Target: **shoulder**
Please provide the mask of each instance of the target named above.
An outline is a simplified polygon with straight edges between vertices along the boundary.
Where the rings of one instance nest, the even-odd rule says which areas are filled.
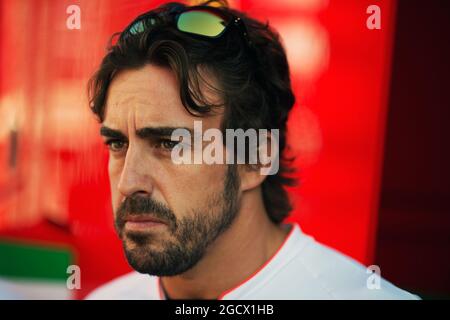
[[[146,274],[141,274],[137,272],[131,272],[115,279],[97,288],[86,297],[87,300],[130,300],[153,299],[159,299],[157,278]]]
[[[411,299],[419,299],[419,297],[397,287],[388,281],[382,278],[382,269],[380,276],[373,273],[360,263],[353,259],[329,247],[319,243],[311,238],[307,245],[300,251],[299,251],[289,269],[293,272],[292,267],[305,274],[301,278],[307,286],[316,288],[310,291],[319,293],[326,299]]]

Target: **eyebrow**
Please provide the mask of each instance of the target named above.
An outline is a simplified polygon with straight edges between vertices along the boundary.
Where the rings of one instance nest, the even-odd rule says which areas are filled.
[[[141,138],[144,139],[155,137],[166,137],[171,136],[173,132],[177,129],[183,129],[188,131],[192,137],[194,130],[186,127],[144,127],[136,131],[136,135]],[[119,130],[113,129],[103,125],[100,129],[100,135],[109,138],[113,138],[118,139],[127,140],[126,135]]]
[[[167,137],[171,136],[173,132],[177,129],[183,129],[188,131],[191,135],[193,134],[193,130],[189,128],[185,127],[147,127],[136,130],[136,135],[143,139],[147,138],[156,137]]]
[[[110,128],[105,126],[101,126],[100,131],[100,135],[104,137],[111,138],[126,140],[127,139],[125,135],[121,131],[113,129]]]

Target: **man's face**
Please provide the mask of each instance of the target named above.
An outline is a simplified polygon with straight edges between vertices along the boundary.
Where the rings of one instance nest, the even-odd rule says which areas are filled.
[[[132,267],[140,272],[161,276],[169,276],[179,274],[193,267],[204,255],[209,245],[231,224],[239,209],[239,181],[235,167],[226,165],[188,164],[183,165],[175,164],[171,158],[171,150],[174,144],[170,137],[172,129],[181,128],[193,129],[194,121],[202,120],[203,130],[220,127],[222,115],[216,115],[200,118],[192,116],[182,105],[179,94],[179,86],[173,73],[168,69],[152,65],[147,65],[139,69],[122,71],[114,79],[109,88],[102,134],[110,149],[109,164],[109,174],[116,229],[122,241],[127,258]]]

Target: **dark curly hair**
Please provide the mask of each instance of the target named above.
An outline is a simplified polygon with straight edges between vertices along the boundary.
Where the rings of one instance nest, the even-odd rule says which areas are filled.
[[[90,80],[88,86],[90,106],[100,122],[104,121],[105,102],[109,86],[115,75],[122,70],[138,68],[150,63],[170,68],[176,76],[180,86],[180,98],[185,108],[192,114],[199,117],[206,116],[220,107],[224,115],[221,129],[279,129],[280,166],[277,174],[267,176],[262,185],[262,193],[265,207],[271,220],[277,224],[283,221],[292,209],[285,186],[295,185],[295,181],[290,174],[293,170],[291,166],[291,159],[286,157],[286,124],[289,112],[295,103],[295,99],[291,86],[288,62],[278,34],[266,23],[262,23],[228,7],[225,1],[207,1],[201,5],[213,5],[224,12],[241,18],[247,29],[249,42],[235,29],[228,29],[224,35],[216,39],[198,37],[179,31],[174,25],[162,20],[153,27],[141,33],[125,37],[117,37],[122,33],[117,33],[112,36],[100,67]],[[211,72],[217,81],[218,87],[208,84],[208,88],[213,88],[222,99],[224,105],[217,105],[210,102],[203,96],[199,86],[202,82],[201,70]],[[151,11],[158,12],[169,11],[175,7],[187,7],[183,4],[173,2],[161,6]],[[113,44],[115,38],[119,39]]]

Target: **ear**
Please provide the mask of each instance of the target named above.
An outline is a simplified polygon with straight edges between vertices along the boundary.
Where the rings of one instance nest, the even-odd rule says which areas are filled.
[[[240,187],[242,191],[248,191],[258,187],[262,184],[266,177],[267,176],[261,175],[259,170],[250,165],[238,165],[238,172],[240,179]]]
[[[250,190],[258,187],[262,184],[268,175],[273,175],[277,173],[279,168],[279,129],[274,129],[272,130],[259,130],[258,145],[257,149],[253,150],[249,150],[251,159],[252,156],[251,151],[257,159],[257,164],[248,164],[238,165],[238,172],[241,183],[241,190],[244,191]]]

